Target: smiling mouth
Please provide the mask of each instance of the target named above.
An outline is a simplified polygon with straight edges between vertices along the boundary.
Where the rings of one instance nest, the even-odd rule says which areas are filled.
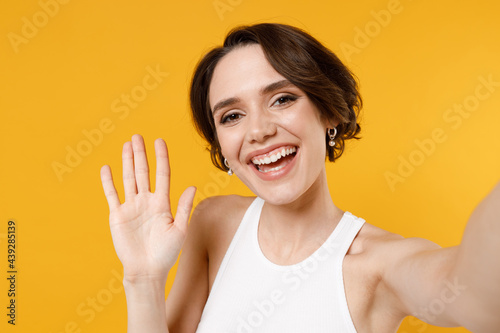
[[[297,151],[297,147],[287,146],[288,147],[279,148],[269,153],[262,155],[253,157],[251,161],[254,166],[259,172],[266,173],[277,171],[283,168],[292,161],[295,156]]]

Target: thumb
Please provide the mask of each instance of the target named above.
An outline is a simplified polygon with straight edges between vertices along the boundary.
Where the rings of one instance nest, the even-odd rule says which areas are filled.
[[[190,214],[192,209],[194,198],[196,191],[196,187],[192,186],[186,189],[181,196],[179,200],[176,215],[174,221],[177,228],[184,232],[186,231]]]

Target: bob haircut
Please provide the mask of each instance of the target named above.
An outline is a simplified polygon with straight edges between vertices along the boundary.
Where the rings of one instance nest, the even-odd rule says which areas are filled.
[[[216,66],[221,59],[235,48],[253,44],[259,44],[272,67],[279,73],[305,93],[318,109],[322,117],[330,121],[338,121],[335,147],[331,147],[326,143],[326,155],[330,161],[334,161],[341,156],[344,150],[345,141],[352,138],[359,139],[358,134],[361,128],[357,121],[362,102],[355,77],[336,55],[307,33],[300,29],[289,25],[269,23],[263,23],[250,26],[242,26],[234,28],[226,37],[223,46],[214,48],[207,53],[198,63],[192,78],[190,93],[190,101],[193,120],[196,128],[200,135],[208,142],[213,164],[221,170],[227,171],[222,154],[209,101],[209,90],[212,77]],[[325,132],[325,141],[329,142],[329,136]]]

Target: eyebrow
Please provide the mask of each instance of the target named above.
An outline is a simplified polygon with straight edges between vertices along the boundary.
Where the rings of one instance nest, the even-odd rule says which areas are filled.
[[[260,95],[264,95],[285,87],[289,87],[294,86],[291,82],[285,79],[283,80],[277,81],[270,84],[264,87],[260,90]],[[215,105],[212,111],[212,114],[214,114],[220,109],[237,103],[241,101],[238,97],[232,97],[220,101]]]

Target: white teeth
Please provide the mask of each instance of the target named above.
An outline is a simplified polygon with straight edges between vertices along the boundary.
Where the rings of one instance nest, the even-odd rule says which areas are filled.
[[[276,153],[270,156],[259,159],[256,158],[252,160],[253,163],[257,165],[268,164],[273,163],[277,161],[281,158],[296,152],[296,147],[292,147],[294,148],[288,148],[286,149],[284,148]]]
[[[260,172],[267,173],[272,171],[276,171],[281,169],[285,166],[277,166],[279,167],[272,168],[266,171],[259,170]]]

